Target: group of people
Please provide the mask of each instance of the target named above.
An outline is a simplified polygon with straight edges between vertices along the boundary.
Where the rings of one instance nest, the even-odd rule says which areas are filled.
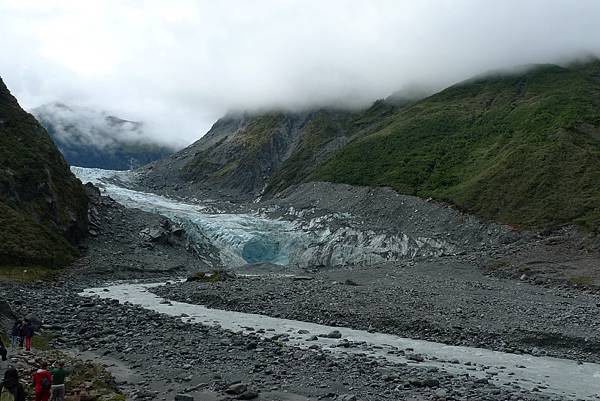
[[[35,401],[64,401],[65,397],[65,379],[68,374],[63,362],[57,362],[52,368],[48,369],[48,363],[42,362],[39,369],[32,375],[32,379],[35,396]],[[22,385],[19,381],[18,371],[14,368],[9,368],[5,373],[3,382],[0,385],[0,401],[25,401],[25,391]]]
[[[32,324],[29,320],[25,319],[21,321],[17,320],[13,326],[10,333],[11,339],[12,349],[20,348],[24,348],[29,352],[31,348],[32,337],[34,336],[35,332],[34,328]],[[2,361],[6,361],[8,352],[7,348],[4,344],[0,338],[0,356]]]
[[[32,375],[32,380],[35,396],[35,401],[63,401],[65,397],[65,379],[68,374],[63,362],[57,361],[49,370],[47,362],[41,362],[39,368]],[[25,390],[20,382],[18,372],[15,368],[11,367],[5,370],[4,379],[0,384],[0,401],[25,401]],[[31,340],[35,333],[34,327],[31,321],[27,319],[16,320],[10,332],[10,340],[13,349],[23,348],[27,351],[31,350]],[[7,348],[0,338],[0,355],[3,361],[7,361]]]
[[[11,344],[13,349],[20,348],[25,348],[26,351],[30,351],[32,338],[35,334],[35,330],[32,323],[27,318],[22,320],[16,320],[11,330]]]

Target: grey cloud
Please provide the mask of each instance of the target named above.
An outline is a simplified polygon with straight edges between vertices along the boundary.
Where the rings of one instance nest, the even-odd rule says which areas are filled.
[[[136,1],[68,2],[56,1],[0,0],[0,74],[26,108],[54,101],[105,110],[122,118],[144,122],[149,135],[162,141],[180,145],[191,142],[203,134],[217,118],[229,110],[254,110],[274,107],[295,109],[328,105],[359,107],[404,88],[423,87],[437,89],[485,71],[501,69],[523,64],[560,62],[584,54],[600,54],[600,2],[594,0],[412,1],[224,1]]]
[[[42,124],[49,128],[58,139],[60,143],[76,145],[92,145],[99,149],[109,149],[117,147],[124,143],[134,144],[146,141],[148,136],[143,123],[125,120],[110,115],[105,112],[90,108],[66,105],[62,103],[47,103],[30,111]]]

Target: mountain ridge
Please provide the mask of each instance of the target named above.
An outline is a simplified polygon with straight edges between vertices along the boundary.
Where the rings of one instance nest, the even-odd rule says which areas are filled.
[[[537,65],[511,71],[477,76],[451,86],[425,98],[395,103],[387,99],[377,101],[369,108],[359,111],[335,111],[324,109],[301,113],[279,112],[251,114],[219,120],[207,135],[188,148],[142,170],[142,182],[150,188],[192,194],[226,194],[232,200],[252,200],[258,197],[269,197],[295,184],[312,181],[326,181],[356,185],[391,187],[401,193],[440,200],[487,219],[519,227],[553,227],[564,224],[578,224],[593,230],[600,226],[600,183],[600,66],[600,61],[595,59],[568,65]],[[267,167],[252,171],[251,161],[256,157]],[[238,146],[230,146],[234,137]]]
[[[600,126],[600,62],[596,61],[565,67],[546,65],[531,69],[521,74],[472,79],[452,86],[420,102],[396,116],[389,126],[348,146],[322,166],[312,178],[362,185],[388,185],[400,192],[447,201],[462,209],[499,222],[530,227],[546,227],[575,222],[594,230],[600,223],[596,209],[600,203],[600,188],[595,183],[600,177],[600,146],[594,138],[582,131],[595,132]]]

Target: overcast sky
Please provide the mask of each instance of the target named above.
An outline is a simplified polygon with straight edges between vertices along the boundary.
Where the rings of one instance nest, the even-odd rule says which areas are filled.
[[[335,0],[269,1],[104,0],[100,1],[0,0],[0,75],[23,106],[28,109],[53,101],[108,110],[119,117],[144,121],[151,129],[151,134],[169,142],[187,144],[203,135],[217,118],[229,110],[278,107],[297,108],[341,103],[353,106],[365,104],[412,84],[441,87],[486,70],[531,63],[555,62],[585,53],[600,54],[600,0],[441,0],[339,1]]]

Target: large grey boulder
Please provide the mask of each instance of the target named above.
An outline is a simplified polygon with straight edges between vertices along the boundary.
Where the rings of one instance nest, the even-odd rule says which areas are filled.
[[[3,332],[9,329],[12,325],[14,321],[17,317],[12,310],[10,304],[5,301],[0,301],[0,327]]]

